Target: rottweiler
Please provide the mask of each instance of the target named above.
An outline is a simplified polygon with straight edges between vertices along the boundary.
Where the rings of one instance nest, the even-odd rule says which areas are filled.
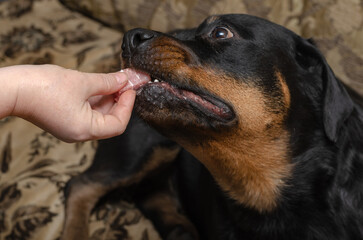
[[[233,14],[211,16],[196,28],[172,31],[168,34],[144,29],[133,29],[124,35],[122,47],[122,69],[128,69],[128,74],[147,78],[137,85],[137,97],[133,116],[125,133],[117,137],[101,141],[92,166],[84,173],[71,179],[66,189],[66,219],[62,239],[88,239],[87,223],[91,211],[102,197],[111,192],[120,191],[127,192],[132,200],[153,223],[162,239],[251,240],[298,240],[314,239],[325,240],[363,239],[363,123],[362,98],[337,79],[325,59],[311,40],[304,39],[286,28],[263,19],[247,15]]]

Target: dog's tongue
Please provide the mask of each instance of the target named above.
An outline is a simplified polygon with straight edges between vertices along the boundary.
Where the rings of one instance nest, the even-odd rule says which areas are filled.
[[[147,74],[139,71],[134,70],[134,69],[127,68],[120,71],[126,73],[128,77],[128,82],[119,92],[115,94],[115,99],[117,102],[119,98],[122,93],[128,90],[132,90],[130,89],[136,90],[140,88],[142,86],[150,81],[151,81],[151,77]]]

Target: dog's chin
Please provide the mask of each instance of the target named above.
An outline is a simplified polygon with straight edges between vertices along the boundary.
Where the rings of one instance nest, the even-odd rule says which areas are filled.
[[[187,138],[200,136],[204,137],[214,131],[218,132],[224,129],[232,128],[237,121],[234,112],[229,106],[218,99],[207,95],[203,95],[184,89],[179,88],[167,82],[156,81],[144,85],[137,90],[137,96],[135,105],[135,109],[138,115],[149,124],[165,135],[174,139],[174,136]]]

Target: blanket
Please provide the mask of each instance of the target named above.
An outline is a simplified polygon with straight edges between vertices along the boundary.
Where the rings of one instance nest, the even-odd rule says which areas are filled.
[[[150,28],[161,31],[197,26],[209,14],[235,13],[247,13],[266,18],[285,26],[306,38],[313,37],[324,54],[338,77],[363,95],[363,0],[305,0],[301,1],[281,0],[166,0],[0,0],[0,67],[21,64],[55,64],[68,68],[89,72],[111,72],[119,70],[120,66],[119,58],[123,33],[135,27]],[[15,117],[8,117],[0,120],[0,239],[12,240],[17,239],[59,239],[64,219],[64,202],[63,189],[68,180],[89,167],[97,147],[97,141],[92,141],[72,144],[64,143],[48,133],[26,121]],[[142,215],[135,205],[125,197],[119,200],[106,200],[97,206],[89,219],[90,229],[89,238],[95,240],[102,239],[160,239],[151,222]]]

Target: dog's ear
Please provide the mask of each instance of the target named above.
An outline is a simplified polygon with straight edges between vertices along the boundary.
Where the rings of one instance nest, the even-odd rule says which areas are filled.
[[[354,104],[352,100],[343,85],[338,81],[333,72],[324,59],[324,66],[323,79],[325,84],[324,89],[325,93],[324,100],[324,105],[323,112],[325,132],[331,141],[336,142],[338,138],[340,130],[343,124],[351,114],[354,109]]]
[[[322,80],[323,94],[323,122],[326,135],[331,141],[336,142],[339,136],[341,128],[354,109],[354,104],[352,100],[341,82],[338,80],[324,57],[317,48],[311,39],[307,40],[301,38],[300,44],[296,47],[299,54],[311,59],[306,61],[306,58],[300,58],[300,65],[304,65],[311,70],[318,71]],[[313,63],[314,66],[307,64],[307,62]],[[304,59],[302,63],[301,59]]]

